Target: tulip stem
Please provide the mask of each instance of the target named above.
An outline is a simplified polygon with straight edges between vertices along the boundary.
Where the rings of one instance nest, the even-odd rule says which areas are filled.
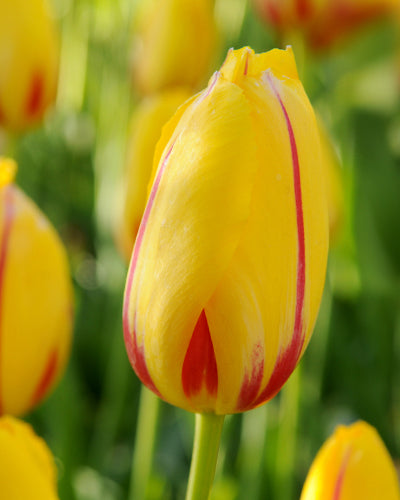
[[[223,424],[224,420],[224,416],[208,413],[206,414],[196,414],[194,443],[191,467],[187,492],[186,496],[186,500],[208,500],[214,478]]]
[[[131,500],[146,499],[146,492],[151,474],[154,450],[160,410],[160,399],[142,385],[139,406],[139,410],[135,443],[132,466],[130,489],[128,498]]]

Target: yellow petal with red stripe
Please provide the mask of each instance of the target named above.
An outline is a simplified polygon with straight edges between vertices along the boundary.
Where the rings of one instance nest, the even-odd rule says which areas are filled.
[[[375,500],[379,498],[387,500],[400,500],[399,482],[394,465],[384,444],[376,430],[365,422],[360,421],[348,427],[339,426],[334,433],[325,443],[318,453],[311,467],[302,491],[301,500]]]

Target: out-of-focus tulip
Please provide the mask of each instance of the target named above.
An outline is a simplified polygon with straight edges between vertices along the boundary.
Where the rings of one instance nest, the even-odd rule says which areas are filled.
[[[124,309],[124,333],[128,354],[133,367],[144,384],[170,403],[195,412],[235,413],[259,406],[276,394],[294,369],[308,343],[317,314],[325,277],[328,233],[327,212],[321,177],[319,133],[314,114],[298,77],[292,50],[274,50],[257,56],[249,47],[236,51],[230,51],[220,71],[216,73],[205,90],[184,104],[164,129],[155,153],[155,175],[135,244],[126,285]]]
[[[17,419],[8,416],[0,417],[0,487],[1,497],[5,500],[57,500],[57,476],[53,457],[45,442],[35,434],[31,426]]]
[[[331,46],[347,35],[353,34],[354,30],[375,19],[393,12],[399,0],[254,0],[259,12],[266,20],[270,24],[281,33],[286,33],[296,29],[301,31],[311,47],[315,49],[323,49]]]
[[[39,121],[48,107],[55,100],[57,82],[59,50],[57,33],[49,11],[49,7],[46,0],[0,0],[0,126],[14,130],[20,130],[31,126]]]
[[[173,115],[179,106],[191,96],[188,90],[182,89],[176,89],[151,96],[143,100],[139,105],[132,120],[129,149],[123,187],[122,207],[117,236],[118,245],[123,256],[129,262],[137,233],[146,203],[148,184],[151,176],[155,147],[161,135],[162,128]]]
[[[58,235],[45,217],[29,198],[12,183],[15,164],[10,160],[0,160],[0,414],[22,415],[45,397],[54,385],[64,368],[69,353],[72,325],[72,291],[66,254]]]
[[[311,467],[302,492],[301,500],[324,500],[328,499],[337,500],[400,500],[399,483],[394,465],[384,444],[375,429],[367,423],[360,421],[348,427],[340,426],[326,442],[317,455]]]
[[[177,86],[187,86],[195,88],[205,80],[214,54],[216,35],[216,30],[213,15],[213,0],[145,0],[137,22],[136,37],[134,43],[133,76],[137,86],[143,93],[153,93]]]

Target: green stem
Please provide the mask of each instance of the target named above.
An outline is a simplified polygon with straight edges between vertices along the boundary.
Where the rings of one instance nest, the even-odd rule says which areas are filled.
[[[130,488],[128,499],[131,500],[146,499],[146,491],[151,473],[154,449],[155,442],[158,425],[158,421],[160,406],[160,399],[143,386],[141,390],[136,437],[132,464]]]
[[[186,500],[208,500],[214,478],[222,429],[225,417],[209,413],[207,414],[196,414],[194,446],[188,486]]]

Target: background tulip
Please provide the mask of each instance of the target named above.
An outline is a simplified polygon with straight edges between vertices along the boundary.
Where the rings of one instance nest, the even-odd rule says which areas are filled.
[[[320,49],[330,47],[345,36],[353,33],[355,29],[383,15],[393,12],[398,4],[397,0],[278,0],[255,0],[255,5],[262,16],[280,32],[285,33],[295,30],[300,30],[313,48]]]
[[[322,447],[312,465],[303,489],[301,500],[323,500],[327,499],[340,500],[375,500],[379,498],[387,500],[398,500],[400,496],[399,482],[394,465],[380,437],[373,427],[364,422],[360,421],[348,427],[339,426],[333,434]]]
[[[213,52],[215,48],[216,30],[213,15],[213,0],[144,0],[136,24],[136,37],[134,43],[134,55],[133,74],[135,83],[143,93],[152,93],[178,86],[196,87],[203,82],[208,73],[209,67],[214,56]]]
[[[1,309],[0,334],[0,414],[23,414],[45,397],[54,386],[64,368],[69,351],[72,326],[72,291],[66,254],[60,239],[49,222],[29,198],[12,183],[14,164],[11,160],[0,160],[0,305]]]
[[[143,383],[170,403],[197,412],[234,413],[258,406],[276,394],[294,369],[309,340],[317,313],[324,283],[327,248],[327,209],[322,186],[318,128],[312,108],[299,81],[292,52],[275,50],[256,56],[251,49],[245,48],[238,51],[230,51],[220,71],[215,74],[206,90],[182,106],[166,127],[156,150],[155,161],[158,167],[136,241],[126,285],[124,312],[124,333],[129,359]]]
[[[137,232],[140,224],[146,202],[148,185],[152,171],[154,151],[161,134],[162,128],[183,102],[189,98],[191,94],[186,90],[182,88],[164,92],[147,98],[140,103],[136,109],[131,125],[130,140],[123,184],[122,207],[117,236],[119,247],[127,262],[129,262]]]
[[[50,104],[55,100],[57,82],[59,50],[57,32],[46,0],[31,0],[27,2],[23,0],[0,0],[0,126],[15,130],[20,130],[28,127],[39,121]]]
[[[8,500],[20,500],[24,499],[35,500],[54,500],[58,499],[56,484],[57,480],[56,469],[52,455],[45,442],[37,436],[29,425],[12,417],[5,416],[0,418],[0,487],[1,497]]]

